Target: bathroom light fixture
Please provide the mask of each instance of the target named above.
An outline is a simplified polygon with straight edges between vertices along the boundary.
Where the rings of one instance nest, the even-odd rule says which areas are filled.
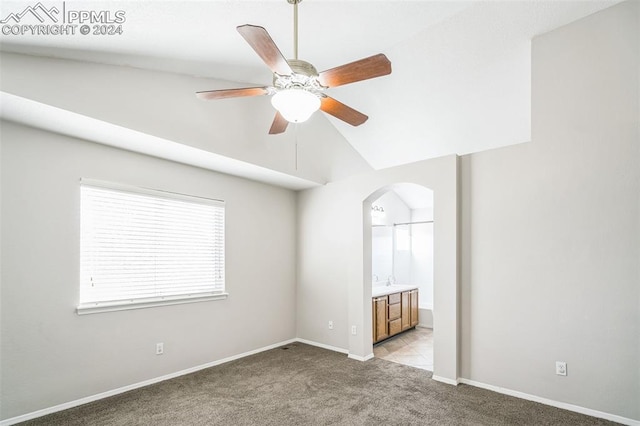
[[[321,102],[318,96],[311,92],[302,88],[295,88],[295,87],[278,91],[271,99],[272,104],[288,122],[300,123],[306,121],[316,111],[320,108]]]
[[[376,218],[380,219],[385,217],[385,212],[382,206],[372,205],[371,210],[373,211],[371,212],[372,218]]]

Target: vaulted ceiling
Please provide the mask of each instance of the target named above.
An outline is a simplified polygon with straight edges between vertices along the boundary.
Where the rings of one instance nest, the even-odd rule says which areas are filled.
[[[392,61],[392,75],[329,90],[330,95],[371,117],[357,128],[320,113],[281,136],[266,135],[274,113],[266,97],[214,101],[217,105],[196,100],[193,91],[271,84],[271,73],[234,28],[247,23],[264,26],[286,57],[293,57],[293,7],[285,0],[244,1],[222,0],[216,1],[90,1],[42,2],[45,6],[68,10],[124,11],[121,35],[0,35],[3,60],[0,66],[5,104],[34,102],[165,140],[184,147],[223,156],[321,184],[372,168],[384,168],[454,153],[464,154],[531,140],[531,42],[534,37],[615,4],[618,0],[572,1],[424,1],[304,0],[299,7],[299,56],[322,70],[382,52]],[[4,108],[2,117],[36,126],[45,113],[21,120],[19,107]],[[35,2],[1,2],[0,19],[21,11]],[[108,97],[117,92],[121,106],[135,105],[134,111],[118,115],[118,101]],[[291,160],[293,143],[308,151],[299,161]],[[163,106],[153,117],[129,117],[154,109],[154,104]],[[180,78],[168,78],[166,72],[184,75]],[[74,83],[83,90],[74,98]]]

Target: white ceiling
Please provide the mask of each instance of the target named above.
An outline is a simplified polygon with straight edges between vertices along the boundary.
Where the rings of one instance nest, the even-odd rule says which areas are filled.
[[[433,191],[421,185],[406,183],[399,183],[401,184],[396,184],[392,187],[392,191],[406,204],[408,208],[412,210],[419,209],[433,209]]]
[[[393,73],[389,76],[329,90],[329,94],[368,115],[370,120],[356,129],[329,117],[333,125],[373,168],[378,169],[453,153],[464,154],[530,140],[531,41],[534,37],[615,4],[620,0],[577,1],[572,0],[456,1],[426,1],[304,0],[300,7],[300,56],[322,70],[378,53],[385,53],[392,62]],[[292,6],[285,0],[244,1],[234,0],[203,1],[65,1],[65,10],[124,11],[123,34],[110,36],[82,35],[56,36],[0,35],[1,50],[5,51],[167,71],[261,85],[271,84],[270,72],[236,31],[235,26],[248,23],[264,26],[287,58],[292,56]],[[0,5],[0,19],[36,3],[3,1]],[[45,6],[62,6],[62,1],[42,1]]]

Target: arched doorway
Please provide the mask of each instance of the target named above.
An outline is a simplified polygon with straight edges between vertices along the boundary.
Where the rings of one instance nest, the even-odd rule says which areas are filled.
[[[433,379],[453,385],[458,383],[459,350],[458,343],[459,331],[458,308],[459,299],[458,266],[458,232],[457,191],[455,185],[443,185],[447,178],[437,179],[419,179],[425,182],[415,182],[398,180],[394,183],[382,184],[376,189],[367,191],[368,196],[363,197],[360,206],[361,222],[362,227],[359,232],[362,243],[360,279],[358,286],[351,294],[354,300],[360,299],[353,311],[352,321],[360,320],[365,335],[352,337],[351,342],[356,343],[350,346],[350,357],[363,360],[373,358],[373,353],[372,266],[372,239],[371,230],[372,224],[371,211],[373,202],[397,185],[403,183],[415,183],[426,189],[432,188],[434,201],[433,218],[434,222],[433,233],[433,256]],[[357,348],[357,344],[362,344],[362,356],[351,355],[351,350]],[[434,185],[428,185],[432,180]]]
[[[367,258],[371,262],[372,326],[372,342],[375,346],[374,353],[376,357],[428,370],[433,371],[433,224],[434,211],[433,191],[421,185],[410,183],[399,183],[382,188],[367,198],[366,204],[371,203],[371,226],[364,245],[372,247]]]
[[[372,203],[371,214],[372,309],[374,357],[426,370],[433,371],[433,246],[434,211],[433,191],[421,185],[405,183],[394,185]]]

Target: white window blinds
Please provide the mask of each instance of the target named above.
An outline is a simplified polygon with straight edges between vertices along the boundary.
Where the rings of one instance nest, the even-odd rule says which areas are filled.
[[[225,286],[224,272],[225,258],[224,254],[225,216],[224,202],[220,201],[102,182],[82,180],[81,185],[81,274],[79,314],[84,309],[108,306],[133,304],[142,307],[187,299],[195,299],[224,294]]]

